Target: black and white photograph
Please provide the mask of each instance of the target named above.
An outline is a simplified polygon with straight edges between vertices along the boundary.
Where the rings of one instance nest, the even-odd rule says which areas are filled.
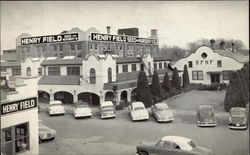
[[[249,155],[249,18],[249,0],[244,0],[235,1],[0,1],[1,69],[0,79],[1,83],[1,155]]]

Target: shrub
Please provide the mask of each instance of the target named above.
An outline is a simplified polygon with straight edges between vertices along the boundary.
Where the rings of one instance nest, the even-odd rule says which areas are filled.
[[[190,84],[189,76],[188,72],[187,65],[184,65],[183,79],[183,85],[181,86],[185,87],[187,87],[185,86]]]
[[[154,72],[150,88],[150,91],[152,95],[157,97],[159,98],[163,97],[161,95],[161,89],[159,80],[158,75],[156,71],[154,71]]]
[[[177,95],[181,93],[181,91],[175,88],[171,88],[170,91],[170,97]]]
[[[177,88],[175,89],[181,90],[181,85],[180,80],[177,69],[175,66],[173,73],[171,84],[172,88]]]
[[[163,80],[162,89],[164,89],[164,90],[169,92],[171,88],[171,84],[169,78],[168,73],[166,72]]]

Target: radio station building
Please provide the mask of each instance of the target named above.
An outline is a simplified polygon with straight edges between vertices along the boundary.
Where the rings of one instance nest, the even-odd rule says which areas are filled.
[[[224,49],[224,47],[222,47],[218,50],[213,49],[207,46],[200,46],[195,52],[188,56],[177,61],[173,66],[177,68],[178,70],[182,70],[183,72],[184,65],[187,65],[189,75],[190,83],[212,84],[225,83],[229,83],[230,74],[231,72],[242,68],[244,64],[244,63],[249,61],[249,57],[241,54],[236,51],[235,51],[233,47],[229,49]]]
[[[8,80],[4,77],[1,76],[1,155],[13,155],[18,154],[22,155],[39,154],[38,133],[38,119],[37,96],[37,85],[31,84],[31,83],[37,83],[36,79],[31,80],[27,80],[20,78],[18,78],[15,84],[15,88],[10,88],[8,84]]]

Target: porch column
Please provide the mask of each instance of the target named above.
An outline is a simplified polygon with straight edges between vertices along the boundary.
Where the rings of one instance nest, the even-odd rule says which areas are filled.
[[[132,92],[130,88],[129,88],[127,92],[127,101],[130,102],[131,102],[131,92]]]
[[[78,100],[76,90],[74,90],[73,97],[73,101],[75,104]]]
[[[116,99],[116,104],[117,104],[121,103],[119,102],[120,100],[121,91],[118,91],[117,89],[115,97]]]

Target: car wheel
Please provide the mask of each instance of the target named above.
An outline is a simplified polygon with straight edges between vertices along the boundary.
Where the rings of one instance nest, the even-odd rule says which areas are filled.
[[[150,155],[148,153],[143,151],[144,152],[139,152],[139,155]]]

